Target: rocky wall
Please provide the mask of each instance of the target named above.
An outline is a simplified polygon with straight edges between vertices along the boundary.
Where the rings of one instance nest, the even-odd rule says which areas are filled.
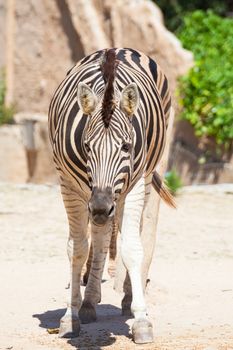
[[[11,97],[11,101],[16,107],[17,112],[26,111],[47,113],[49,102],[56,87],[64,77],[68,69],[76,62],[84,56],[96,50],[107,47],[130,47],[138,49],[150,55],[157,60],[168,76],[171,87],[174,92],[177,77],[186,72],[193,62],[191,53],[183,49],[174,35],[167,31],[163,24],[161,11],[155,4],[148,0],[115,0],[114,2],[106,0],[26,0],[12,0],[3,6],[4,2],[0,1],[0,17],[5,20],[10,10],[14,17],[14,28],[8,27],[11,36],[9,40],[13,42],[13,47],[6,45],[6,50],[12,50],[13,64],[8,69],[13,71],[13,77]],[[5,35],[1,31],[0,42],[4,42]]]

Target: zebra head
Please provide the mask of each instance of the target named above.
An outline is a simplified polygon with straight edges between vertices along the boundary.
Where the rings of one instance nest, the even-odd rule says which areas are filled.
[[[134,158],[134,149],[135,143],[134,130],[132,124],[132,117],[138,107],[139,101],[139,95],[137,85],[134,83],[127,85],[122,91],[115,94],[113,84],[111,85],[112,91],[109,92],[109,84],[106,85],[104,96],[98,97],[90,87],[83,83],[79,83],[77,96],[79,106],[88,119],[83,137],[83,148],[87,158],[87,174],[92,193],[89,203],[89,213],[92,221],[98,225],[103,225],[114,216],[116,203],[119,195],[125,193],[130,184],[133,172]]]

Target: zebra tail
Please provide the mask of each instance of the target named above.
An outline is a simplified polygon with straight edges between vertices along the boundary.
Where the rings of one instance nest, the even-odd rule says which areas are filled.
[[[152,180],[152,184],[154,188],[160,197],[170,206],[174,208],[178,208],[177,207],[174,197],[171,193],[167,186],[163,181],[160,175],[155,171],[153,174]]]

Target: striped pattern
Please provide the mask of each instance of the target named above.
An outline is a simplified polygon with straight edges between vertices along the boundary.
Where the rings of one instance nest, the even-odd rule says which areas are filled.
[[[54,94],[49,109],[49,134],[53,150],[55,164],[61,178],[61,190],[69,222],[70,233],[67,246],[71,270],[70,290],[66,313],[61,320],[59,334],[64,337],[77,336],[80,330],[80,318],[85,324],[96,320],[95,306],[101,299],[101,280],[106,256],[110,246],[110,273],[114,273],[113,262],[115,255],[117,229],[121,229],[121,254],[131,282],[132,290],[127,288],[122,304],[123,312],[127,312],[130,306],[136,320],[133,329],[133,334],[141,334],[142,338],[138,342],[145,342],[144,332],[147,326],[147,341],[152,341],[152,328],[148,321],[141,276],[141,269],[143,258],[143,252],[140,235],[142,213],[150,191],[150,181],[160,196],[173,206],[172,198],[156,172],[155,168],[161,157],[166,143],[166,130],[170,113],[171,103],[167,80],[160,68],[152,59],[140,52],[130,49],[102,50],[84,58],[71,69]],[[92,247],[88,261],[88,206],[91,213],[90,205],[97,189],[101,193],[110,193],[109,197],[101,197],[112,200],[108,216],[116,210],[114,221],[108,220],[102,226],[92,220],[91,239]],[[83,302],[80,290],[80,282],[83,265],[87,259],[87,272],[84,277],[86,288]],[[89,96],[91,101],[89,106]]]
[[[84,195],[88,193],[91,185],[102,186],[115,186],[116,193],[126,191],[131,188],[145,170],[147,175],[153,172],[162,154],[166,139],[166,127],[170,111],[171,103],[167,80],[158,65],[149,57],[137,51],[130,49],[116,49],[117,67],[115,81],[115,94],[117,103],[123,88],[130,83],[135,82],[138,88],[140,96],[140,104],[132,120],[134,139],[134,157],[131,170],[127,165],[128,159],[122,160],[121,165],[117,160],[117,150],[120,146],[119,140],[125,139],[125,143],[131,143],[131,131],[127,119],[119,108],[115,108],[107,134],[102,118],[102,112],[100,108],[90,119],[82,113],[77,102],[77,87],[79,82],[83,82],[92,88],[100,102],[103,98],[105,87],[101,66],[107,50],[102,50],[84,58],[69,71],[66,78],[60,85],[54,95],[50,105],[49,114],[49,127],[50,137],[53,147],[56,166],[60,173],[70,177],[77,183]],[[91,169],[87,169],[87,154],[85,142],[94,143],[93,147],[98,151],[90,162]],[[119,173],[113,180],[114,169],[120,166]],[[103,164],[107,158],[106,152],[111,155],[107,164]],[[92,179],[88,178],[89,171],[97,177]],[[128,175],[121,177],[124,172]],[[97,173],[100,168],[102,173]],[[103,139],[106,145],[102,144]]]

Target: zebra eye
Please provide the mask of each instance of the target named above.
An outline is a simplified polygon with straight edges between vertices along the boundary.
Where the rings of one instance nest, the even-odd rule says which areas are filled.
[[[128,143],[124,143],[122,146],[122,150],[126,152],[128,152],[130,149],[131,145]]]

